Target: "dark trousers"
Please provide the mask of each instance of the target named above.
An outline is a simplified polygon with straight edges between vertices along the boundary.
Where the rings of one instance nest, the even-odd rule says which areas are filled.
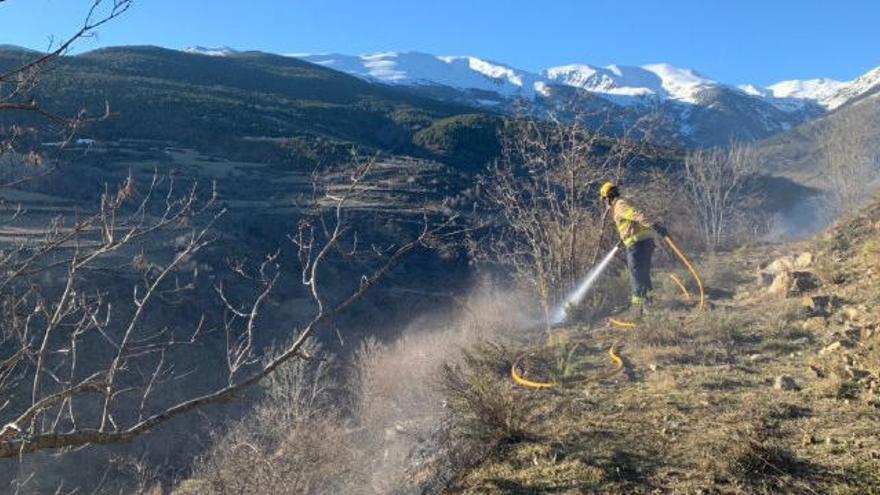
[[[651,271],[652,257],[655,246],[653,239],[646,239],[635,243],[626,249],[628,269],[630,273],[633,295],[644,298],[653,287],[651,280]]]

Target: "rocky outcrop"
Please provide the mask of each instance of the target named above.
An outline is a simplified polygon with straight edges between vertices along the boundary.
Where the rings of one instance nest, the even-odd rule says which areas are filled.
[[[814,262],[813,253],[805,252],[797,255],[782,257],[760,268],[758,272],[758,280],[766,287],[767,294],[784,297],[791,297],[805,294],[814,290],[819,286],[819,279],[811,269]]]

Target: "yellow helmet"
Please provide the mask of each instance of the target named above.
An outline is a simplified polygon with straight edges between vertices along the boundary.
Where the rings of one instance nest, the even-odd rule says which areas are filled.
[[[603,184],[600,189],[599,193],[600,199],[604,200],[608,198],[611,192],[617,188],[612,182],[608,181]]]

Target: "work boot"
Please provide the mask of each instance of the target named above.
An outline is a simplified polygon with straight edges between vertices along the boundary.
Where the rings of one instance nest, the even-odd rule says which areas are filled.
[[[641,321],[641,320],[645,314],[646,309],[647,299],[641,296],[633,295],[631,298],[630,308],[628,312],[630,316],[635,321]]]

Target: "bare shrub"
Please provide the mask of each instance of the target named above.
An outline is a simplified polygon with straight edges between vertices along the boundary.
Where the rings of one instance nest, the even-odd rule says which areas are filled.
[[[625,192],[643,211],[650,212],[651,217],[663,223],[680,246],[700,246],[704,244],[703,235],[699,225],[693,221],[695,208],[687,189],[680,179],[680,175],[661,168],[652,168],[629,179]]]
[[[718,148],[693,152],[686,157],[684,171],[685,183],[705,245],[710,251],[714,251],[720,246],[729,241],[734,230],[745,219],[746,205],[751,198],[747,186],[749,179],[756,172],[754,151],[750,146],[734,145],[728,148]]]
[[[599,187],[603,181],[619,178],[629,164],[636,160],[642,148],[638,143],[625,137],[613,139],[585,129],[576,118],[573,124],[564,124],[552,119],[548,123],[527,119],[514,119],[506,123],[501,135],[502,157],[481,180],[485,211],[491,218],[492,234],[470,241],[471,252],[478,261],[499,265],[510,272],[519,285],[533,289],[544,311],[545,321],[549,321],[550,310],[590,267],[595,260],[602,234],[602,209],[597,199]]]
[[[216,440],[213,448],[197,462],[193,476],[182,488],[198,486],[199,493],[228,494],[301,493],[351,493],[358,485],[358,477],[353,475],[354,459],[362,453],[356,451],[349,440],[350,427],[333,400],[339,394],[338,385],[332,377],[333,362],[310,345],[308,351],[314,358],[308,361],[299,360],[287,362],[276,371],[264,385],[265,398],[250,415]]]
[[[525,393],[516,389],[508,378],[509,367],[513,357],[507,349],[497,344],[485,342],[463,353],[461,362],[444,365],[441,377],[441,387],[453,416],[453,431],[472,445],[488,450],[502,444],[519,442],[529,436],[531,405]]]
[[[481,340],[520,330],[522,322],[532,319],[513,296],[480,290],[454,304],[442,319],[416,320],[400,339],[386,344],[370,338],[361,343],[352,362],[343,367],[322,360],[320,352],[306,350],[314,359],[289,362],[266,382],[265,395],[256,411],[213,440],[213,448],[199,462],[192,478],[181,483],[175,493],[408,493],[442,489],[461,467],[464,453],[449,433],[449,408],[439,384],[445,362],[458,361],[460,350]],[[335,381],[332,377],[347,377],[345,383]]]

